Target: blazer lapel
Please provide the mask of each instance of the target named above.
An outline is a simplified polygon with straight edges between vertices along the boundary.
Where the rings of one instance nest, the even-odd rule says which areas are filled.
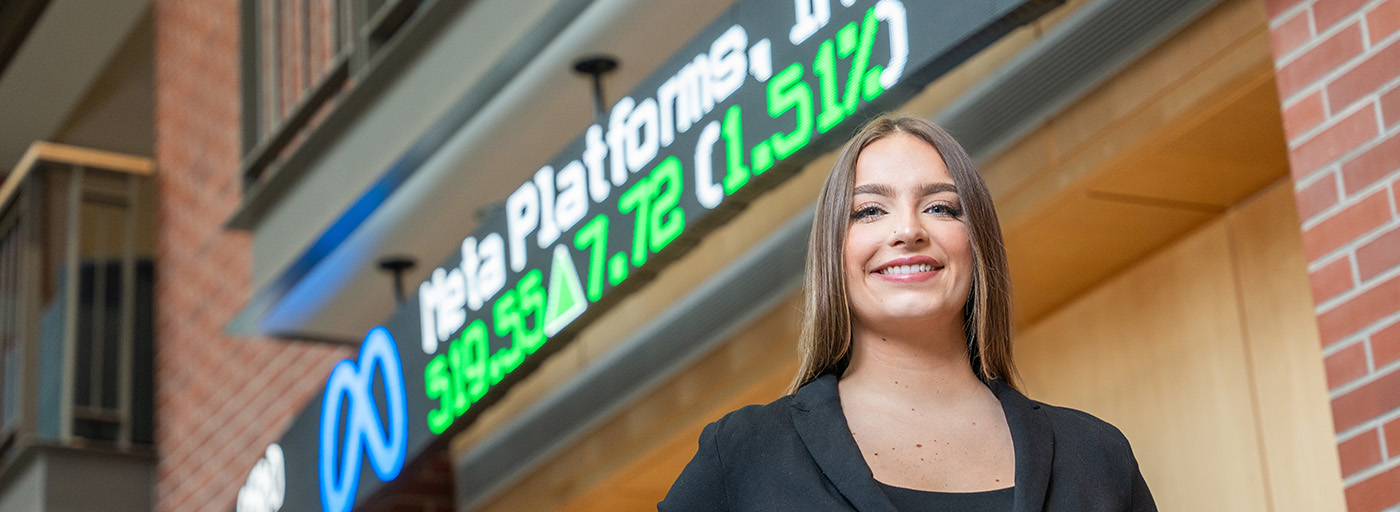
[[[839,402],[836,376],[827,374],[799,389],[791,403],[791,415],[796,431],[814,460],[826,476],[845,498],[860,511],[895,512],[894,506],[878,485],[851,435]]]
[[[988,385],[1000,401],[1011,433],[1015,452],[1015,472],[1014,511],[1019,512],[1038,512],[1042,510],[1045,502],[1053,459],[1054,445],[1054,434],[1048,419],[1040,406],[1003,382],[995,380]]]

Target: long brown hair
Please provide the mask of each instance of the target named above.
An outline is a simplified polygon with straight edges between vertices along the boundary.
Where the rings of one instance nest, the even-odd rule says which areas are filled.
[[[789,394],[824,373],[843,371],[849,361],[851,340],[851,315],[845,286],[844,247],[850,219],[856,164],[861,152],[874,141],[896,134],[912,135],[932,145],[942,157],[950,172],[966,216],[974,258],[973,283],[962,312],[970,364],[976,375],[985,380],[1000,379],[1017,388],[1019,378],[1012,359],[1010,287],[1003,239],[991,195],[969,155],[946,131],[926,119],[914,117],[882,118],[869,123],[856,134],[841,152],[819,195],[809,244],[804,283],[805,311],[799,346],[800,368],[789,388]]]

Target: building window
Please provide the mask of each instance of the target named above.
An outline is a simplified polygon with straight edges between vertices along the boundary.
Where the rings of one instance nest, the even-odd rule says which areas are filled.
[[[398,39],[412,16],[426,1],[419,0],[243,0],[241,5],[242,131],[243,150],[242,174],[245,190],[256,186],[275,174],[281,161],[301,144],[375,66],[377,57]]]

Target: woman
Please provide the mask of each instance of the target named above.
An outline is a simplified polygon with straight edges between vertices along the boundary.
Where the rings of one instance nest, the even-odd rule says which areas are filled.
[[[921,118],[878,119],[861,130],[844,148],[818,199],[806,272],[806,312],[800,344],[801,366],[788,395],[768,405],[744,407],[705,427],[698,451],[658,508],[662,510],[952,510],[1079,511],[1156,510],[1126,439],[1116,428],[1087,414],[1030,401],[1014,388],[1017,377],[1011,355],[1009,283],[1001,234],[990,196],[967,153],[943,130]]]

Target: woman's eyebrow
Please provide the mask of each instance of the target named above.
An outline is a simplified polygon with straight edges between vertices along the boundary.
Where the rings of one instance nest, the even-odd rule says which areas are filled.
[[[896,195],[893,187],[885,184],[866,184],[857,186],[853,190],[853,195],[868,194],[878,195],[888,197],[892,197]],[[943,192],[948,192],[957,193],[956,187],[953,183],[943,182],[924,184],[920,189],[920,197],[923,197]]]
[[[937,183],[932,183],[924,185],[921,190],[921,197],[932,195],[942,192],[951,192],[955,194],[957,193],[957,187],[952,183],[941,182]]]
[[[853,195],[868,194],[873,194],[888,197],[892,197],[896,194],[891,186],[884,184],[866,184],[857,186],[853,190]]]

